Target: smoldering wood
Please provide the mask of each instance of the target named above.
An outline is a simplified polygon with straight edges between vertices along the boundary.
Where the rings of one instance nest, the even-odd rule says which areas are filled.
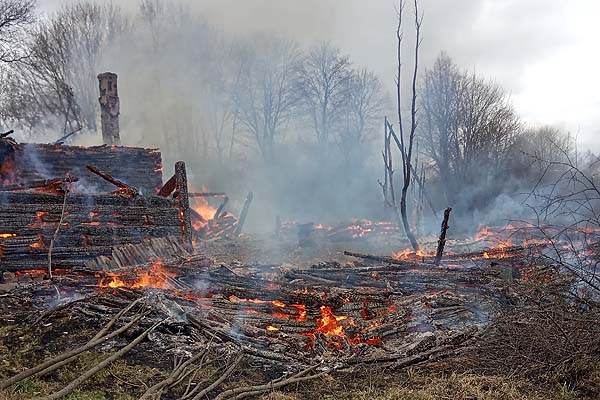
[[[223,212],[223,211],[229,200],[230,199],[226,196],[225,196],[222,203],[221,204],[214,214],[213,219],[218,219],[221,215]]]
[[[446,235],[448,228],[448,222],[450,214],[452,208],[449,207],[444,210],[444,216],[443,220],[441,224],[441,230],[438,242],[434,264],[439,266],[442,258],[444,249],[446,242]]]
[[[185,250],[191,251],[193,247],[192,244],[192,228],[190,214],[190,207],[188,193],[188,187],[186,170],[184,161],[178,161],[175,165],[175,173],[177,197],[177,204],[180,210],[180,214],[182,230],[182,236]]]
[[[176,178],[174,174],[160,189],[158,192],[158,196],[167,197],[175,190],[176,184]]]
[[[98,193],[107,192],[113,189],[113,185],[105,181],[100,181],[84,167],[90,164],[101,170],[110,171],[113,176],[140,190],[144,194],[150,195],[158,192],[162,186],[162,157],[160,151],[153,149],[126,147],[110,147],[105,145],[88,147],[47,144],[16,143],[9,138],[0,139],[0,147],[6,150],[0,152],[0,166],[2,170],[10,168],[11,177],[2,177],[3,184],[22,184],[27,182],[52,179],[69,175],[77,177],[83,182],[90,193]],[[3,189],[0,183],[0,191]]]
[[[69,194],[67,203],[63,206],[64,195],[33,192],[0,192],[0,234],[0,261],[1,269],[7,271],[15,271],[46,268],[48,261],[48,254],[53,236],[60,223],[60,234],[55,238],[52,250],[52,267],[56,269],[79,267],[84,265],[86,261],[95,259],[100,256],[111,257],[114,246],[129,244],[138,244],[146,239],[172,236],[181,237],[181,221],[178,209],[167,199],[156,196],[131,198],[126,196]]]
[[[65,182],[70,183],[76,182],[80,179],[76,177],[67,177],[65,178],[43,179],[39,180],[35,180],[27,182],[23,182],[18,184],[9,184],[2,186],[2,191],[12,191],[43,188],[49,187],[48,188],[65,183]]]
[[[135,188],[115,178],[108,173],[104,171],[102,171],[97,168],[93,166],[87,165],[86,168],[91,172],[96,175],[100,177],[121,189],[125,190],[127,195],[134,197],[139,195],[139,191]]]

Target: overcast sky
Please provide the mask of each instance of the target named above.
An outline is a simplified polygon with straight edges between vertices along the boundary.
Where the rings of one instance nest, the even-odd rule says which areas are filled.
[[[425,14],[422,31],[424,39],[422,57],[423,65],[430,65],[440,51],[444,50],[460,65],[498,82],[509,92],[519,114],[528,122],[534,124],[555,124],[576,134],[587,148],[600,153],[600,53],[597,46],[600,35],[600,0],[420,0],[420,6]],[[342,48],[356,63],[374,69],[391,88],[394,83],[396,1],[390,0],[197,0],[188,2],[194,8],[205,13],[210,21],[232,33],[241,35],[253,31],[275,31],[291,35],[305,45],[318,40],[329,40]],[[70,0],[38,0],[43,10],[49,11]],[[133,0],[112,2],[134,9],[139,2]],[[412,26],[407,23],[405,28],[408,46]]]

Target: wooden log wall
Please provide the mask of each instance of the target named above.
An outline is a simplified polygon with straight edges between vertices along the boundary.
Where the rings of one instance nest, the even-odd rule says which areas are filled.
[[[29,144],[21,143],[14,146],[14,163],[12,174],[17,181],[27,182],[38,179],[64,178],[68,174],[79,178],[78,188],[87,189],[85,193],[96,193],[109,192],[116,189],[113,185],[96,176],[86,169],[86,165],[90,165],[106,171],[116,178],[138,189],[145,195],[155,195],[162,186],[162,164],[161,153],[156,149],[149,149],[128,147],[102,146],[89,147],[67,146],[48,144]],[[8,160],[0,154],[0,166]]]
[[[133,198],[116,195],[88,195],[69,193],[67,199],[64,218],[52,252],[52,260],[53,268],[67,268],[85,265],[85,260],[91,260],[101,256],[110,256],[114,246],[139,243],[148,238],[172,236],[181,237],[182,229],[179,209],[174,206],[171,200],[156,196],[140,196]],[[0,192],[0,271],[13,271],[48,268],[48,247],[60,220],[64,196],[57,194],[49,194],[34,192]]]

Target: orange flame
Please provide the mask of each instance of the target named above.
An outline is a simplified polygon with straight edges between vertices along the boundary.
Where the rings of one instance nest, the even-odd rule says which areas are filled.
[[[136,281],[131,283],[122,279],[123,275],[124,274],[108,273],[106,277],[101,279],[97,286],[104,287],[116,288],[118,287],[141,288],[158,288],[165,289],[172,288],[167,279],[175,278],[178,275],[164,266],[163,261],[159,259],[154,261],[148,270],[138,274]],[[110,277],[111,280],[107,282]]]
[[[426,254],[422,249],[418,249],[415,253],[412,249],[407,249],[400,251],[392,254],[392,258],[398,260],[417,260],[426,256]]]

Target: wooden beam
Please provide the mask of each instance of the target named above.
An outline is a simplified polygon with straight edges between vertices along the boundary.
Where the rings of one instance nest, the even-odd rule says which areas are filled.
[[[177,201],[180,211],[180,215],[182,226],[182,233],[183,245],[186,250],[191,252],[193,250],[192,239],[192,231],[188,190],[187,177],[185,164],[182,160],[175,163],[175,175],[176,185],[175,189],[177,192]]]

